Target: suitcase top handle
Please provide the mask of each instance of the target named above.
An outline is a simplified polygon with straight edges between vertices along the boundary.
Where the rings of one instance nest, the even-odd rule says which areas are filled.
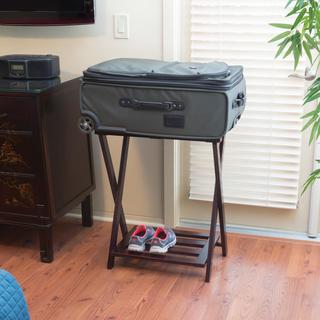
[[[208,63],[195,63],[167,62],[158,60],[144,59],[128,59],[120,58],[101,63],[89,68],[87,72],[101,75],[105,75],[117,77],[143,77],[157,79],[219,79],[227,77],[230,75],[230,67],[225,63],[216,61]]]

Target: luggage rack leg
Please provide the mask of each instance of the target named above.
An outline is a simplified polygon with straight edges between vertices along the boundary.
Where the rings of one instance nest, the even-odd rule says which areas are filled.
[[[99,139],[105,163],[108,176],[111,189],[114,201],[116,201],[118,185],[114,168],[113,164],[110,150],[109,145],[107,139],[107,137],[103,135],[99,135]],[[127,226],[123,209],[121,203],[120,212],[120,226],[122,233],[123,237],[125,237],[128,232]],[[127,143],[128,145],[129,143],[129,139]]]
[[[224,140],[222,139],[219,145],[214,142],[212,143],[215,177],[215,189],[213,199],[212,208],[210,229],[207,261],[205,281],[208,282],[210,281],[212,268],[212,260],[213,252],[215,247],[216,239],[216,233],[217,217],[219,212],[219,215],[221,243],[223,256],[227,256],[227,245],[225,227],[225,219],[224,206],[222,194],[221,169],[223,148],[224,144]]]
[[[108,269],[113,269],[115,257],[114,254],[117,248],[117,243],[119,224],[124,238],[128,232],[124,213],[122,205],[122,201],[125,178],[126,168],[128,155],[129,143],[130,138],[127,136],[123,136],[123,141],[121,155],[121,160],[120,165],[118,183],[116,178],[113,164],[110,151],[107,140],[105,136],[100,135],[99,137],[102,150],[109,178],[110,184],[112,190],[113,196],[115,203],[111,237],[110,242],[109,248],[108,265],[107,263]]]
[[[225,215],[224,204],[222,188],[221,176],[220,177],[220,190],[218,199],[219,203],[219,217],[220,231],[221,239],[222,253],[224,257],[228,255],[228,249],[226,237]],[[222,139],[219,146],[220,158],[220,167],[222,167],[223,158],[224,144],[224,138],[222,138]],[[221,175],[221,170],[220,169],[220,173]]]

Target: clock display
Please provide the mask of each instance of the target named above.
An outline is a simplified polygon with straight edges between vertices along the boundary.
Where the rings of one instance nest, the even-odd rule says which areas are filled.
[[[11,71],[24,71],[24,65],[20,64],[11,64]]]

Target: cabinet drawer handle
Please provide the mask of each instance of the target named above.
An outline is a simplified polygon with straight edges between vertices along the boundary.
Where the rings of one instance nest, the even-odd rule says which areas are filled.
[[[4,118],[8,117],[8,113],[2,113],[4,114],[0,114],[0,118]]]

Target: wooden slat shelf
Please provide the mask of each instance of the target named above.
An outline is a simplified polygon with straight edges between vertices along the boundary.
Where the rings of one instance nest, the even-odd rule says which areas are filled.
[[[195,266],[198,267],[205,267],[207,260],[209,235],[200,234],[182,230],[174,230],[177,237],[177,242],[175,246],[169,249],[166,254],[157,254],[151,253],[147,250],[142,252],[133,252],[128,250],[129,241],[132,234],[137,226],[134,226],[128,233],[124,239],[118,244],[114,253],[114,256],[123,257],[129,257],[154,261],[159,262],[171,263]],[[216,235],[216,245],[220,238],[219,232]]]
[[[167,254],[181,255],[192,256],[196,257],[200,254],[199,249],[197,250],[192,250],[189,246],[189,251],[187,251],[182,248],[180,248],[179,246],[177,247],[170,248],[170,249]]]
[[[176,236],[183,237],[189,237],[199,239],[203,239],[207,240],[209,236],[208,234],[200,233],[198,231],[194,231],[179,229],[174,229]]]
[[[177,237],[177,245],[189,247],[203,248],[202,247],[206,244],[206,240],[202,240],[194,239],[185,238]]]

